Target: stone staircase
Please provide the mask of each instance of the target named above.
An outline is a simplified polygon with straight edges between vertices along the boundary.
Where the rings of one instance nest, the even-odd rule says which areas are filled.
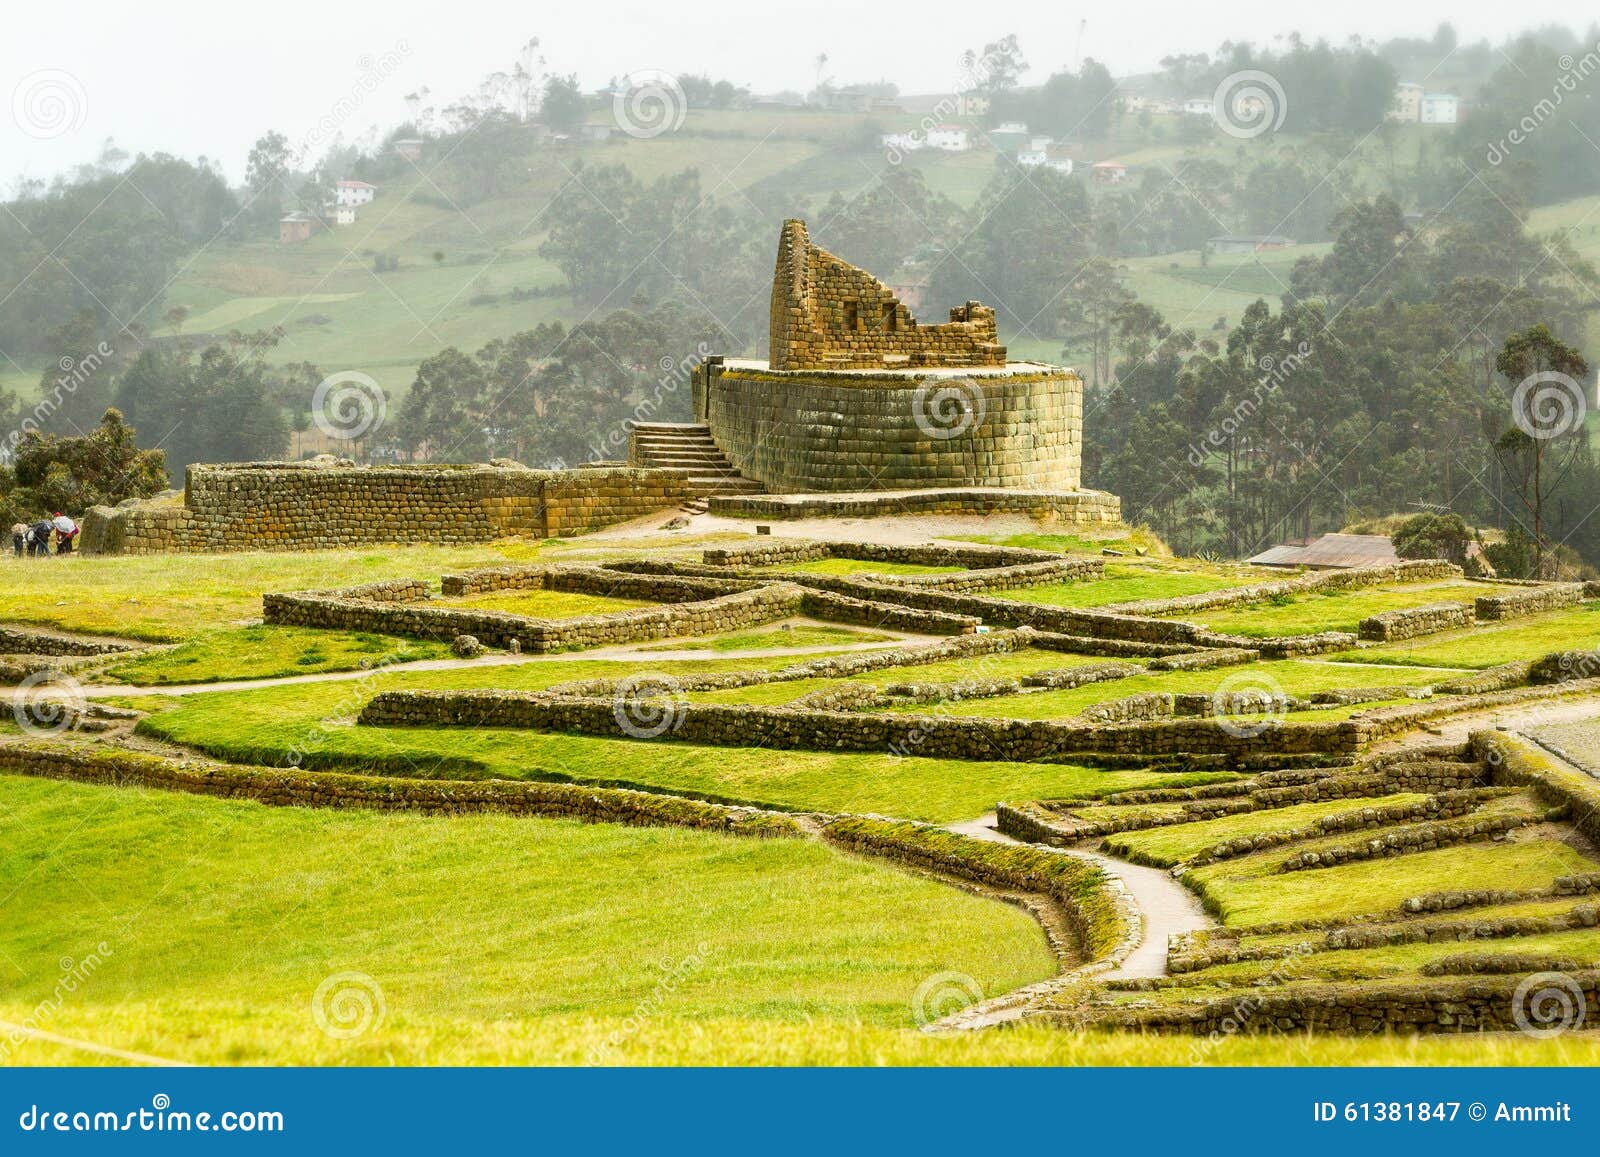
[[[637,422],[632,427],[629,454],[630,465],[649,468],[672,468],[688,470],[692,498],[685,508],[703,513],[709,496],[764,493],[765,489],[761,483],[741,475],[712,440],[707,426],[703,424],[653,423]]]

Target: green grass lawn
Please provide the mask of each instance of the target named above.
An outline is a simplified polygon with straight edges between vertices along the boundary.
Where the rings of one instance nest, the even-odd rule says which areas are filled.
[[[1215,570],[1198,567],[1183,569],[1108,562],[1103,579],[1062,582],[998,592],[996,597],[1036,604],[1069,607],[1094,607],[1139,600],[1169,598],[1262,582],[1263,578],[1257,573]]]
[[[1273,874],[1289,853],[1280,848],[1195,869],[1185,878],[1218,909],[1226,925],[1242,927],[1264,923],[1345,917],[1390,911],[1408,896],[1462,888],[1530,889],[1546,886],[1557,876],[1595,869],[1594,862],[1564,844],[1547,839],[1458,845],[1427,852],[1349,863],[1330,868]]]
[[[397,578],[422,578],[436,584],[440,575],[454,570],[505,564],[508,559],[525,560],[541,552],[537,544],[509,543],[478,547],[378,546],[360,550],[280,553],[263,552],[196,556],[100,556],[14,562],[0,586],[0,620],[156,641],[181,641],[220,627],[260,621],[262,596],[265,592],[331,588]]]
[[[554,1013],[623,1019],[652,997],[663,1020],[836,1021],[912,1028],[912,997],[925,977],[949,970],[970,975],[992,995],[1052,974],[1055,963],[1036,924],[1023,911],[810,841],[749,839],[707,833],[506,817],[437,818],[269,807],[189,796],[0,777],[0,889],[7,917],[0,925],[0,1003],[29,1006],[50,995],[65,957],[101,956],[97,969],[48,1027],[69,1036],[96,1011],[130,1006],[143,1012],[142,1030],[116,1047],[204,1063],[428,1063],[450,1058],[410,1052],[404,1037],[438,1022],[528,1023]],[[307,1013],[324,978],[352,970],[372,977],[387,1006],[383,1023],[353,1041],[326,1037]],[[683,977],[669,997],[657,992],[665,969]]]
[[[786,627],[776,626],[693,638],[639,648],[643,652],[691,650],[704,650],[723,653],[774,648],[790,648],[849,645],[893,640],[895,636],[863,629],[825,624],[799,623]]]
[[[120,662],[96,674],[95,679],[139,685],[171,685],[288,676],[333,671],[353,670],[366,666],[450,657],[449,647],[445,643],[362,633],[293,627],[258,625],[210,632],[170,649]]]
[[[434,600],[435,604],[443,607],[482,611],[495,611],[546,619],[560,619],[609,614],[658,604],[643,600],[575,592],[536,589],[532,590],[511,590]]]
[[[1362,648],[1329,657],[1338,659],[1376,664],[1484,668],[1507,662],[1532,659],[1562,649],[1592,650],[1600,647],[1600,601],[1592,601],[1575,608],[1502,623],[1485,623],[1468,629]]]
[[[1355,632],[1361,619],[1374,614],[1442,602],[1472,602],[1476,596],[1492,593],[1497,589],[1483,584],[1447,583],[1387,586],[1294,595],[1274,601],[1224,609],[1182,614],[1182,618],[1222,632],[1262,637],[1336,631]]]
[[[776,573],[796,573],[830,575],[846,575],[866,573],[906,575],[955,573],[966,569],[959,566],[934,566],[904,563],[863,561],[843,558],[827,558],[792,564],[783,564],[761,569]]]

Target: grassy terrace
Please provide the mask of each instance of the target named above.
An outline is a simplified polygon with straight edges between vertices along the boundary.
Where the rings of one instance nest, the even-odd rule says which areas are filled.
[[[1556,876],[1594,869],[1594,863],[1567,845],[1549,839],[1459,845],[1397,857],[1366,860],[1323,869],[1276,874],[1275,869],[1290,853],[1278,848],[1192,870],[1196,886],[1217,905],[1225,924],[1247,927],[1254,924],[1363,915],[1391,909],[1408,896],[1458,888],[1467,882],[1481,888],[1524,889],[1546,887]],[[1348,833],[1341,842],[1352,842]]]
[[[0,936],[0,1019],[23,1020],[54,983],[62,954],[80,958],[104,941],[110,960],[51,1030],[173,1059],[238,1063],[509,1063],[590,1059],[654,992],[662,961],[691,963],[675,995],[605,1059],[629,1062],[1190,1063],[1193,1040],[1031,1028],[938,1041],[914,1032],[913,993],[928,976],[959,971],[993,995],[1053,972],[1042,934],[1026,913],[819,843],[481,816],[443,818],[299,809],[0,776],[0,896],[15,909]],[[440,574],[507,561],[636,557],[662,541],[561,543],[163,559],[75,559],[14,569],[17,585],[0,594],[0,617],[173,641],[177,645],[110,663],[90,678],[151,686],[381,668],[359,678],[123,699],[147,712],[140,735],[239,762],[360,770],[399,777],[549,779],[620,785],[798,810],[870,813],[942,823],[973,820],[1002,800],[1091,799],[1130,789],[1245,783],[1237,773],[947,760],[910,755],[766,750],[756,730],[737,748],[479,728],[378,728],[350,722],[372,694],[402,688],[538,690],[572,680],[778,669],[800,660],[762,651],[889,641],[887,631],[800,620],[651,644],[626,662],[573,655],[422,670],[389,664],[444,656],[442,642],[259,625],[260,593]],[[1319,933],[1249,934],[1264,925],[1374,915],[1396,922],[1403,898],[1467,886],[1534,890],[1596,863],[1567,826],[1543,822],[1498,839],[1302,871],[1280,871],[1291,855],[1362,844],[1381,831],[1336,832],[1187,870],[1181,877],[1247,946],[1300,944]],[[1600,616],[1588,607],[1340,655],[1186,672],[1148,672],[1084,687],[908,708],[940,715],[1058,720],[1131,693],[1266,689],[1304,698],[1321,689],[1424,686],[1459,671],[1600,642]],[[1209,1054],[1217,1063],[1597,1063],[1600,1048],[1591,1036],[1547,1042],[1236,1037]],[[1318,819],[1422,798],[1400,794],[1309,803],[1109,836],[1110,854],[1174,866],[1231,837],[1315,829]],[[1464,952],[1513,952],[1591,961],[1600,955],[1600,931],[1585,929],[1490,941],[1408,945],[1302,956],[1290,981],[1411,977],[1432,959]],[[1481,584],[1437,583],[1318,595],[1197,616],[1224,630],[1270,635],[1342,627],[1378,610],[1478,595]],[[1001,594],[1090,607],[1277,578],[1206,562],[1111,559],[1106,579]],[[1113,661],[1104,657],[1028,650],[851,675],[855,684],[963,682]],[[349,1042],[326,1037],[304,1013],[318,983],[337,972],[364,972],[382,988],[387,1013],[379,1028]],[[1150,993],[1110,992],[1116,1002],[1185,1000],[1283,979],[1272,960],[1206,968]],[[530,590],[440,602],[554,617],[610,611],[639,602]],[[690,695],[697,702],[781,704],[841,682],[815,679]],[[1600,762],[1600,730],[1557,722],[1548,738]],[[1469,910],[1475,915],[1558,915],[1592,896]],[[22,1063],[71,1063],[84,1057],[35,1041],[11,1056]],[[1181,803],[1080,809],[1099,818],[1180,814]],[[1478,814],[1532,814],[1528,795],[1487,798]],[[810,569],[845,573],[892,568],[831,559]],[[1296,712],[1294,720],[1333,719],[1373,704]],[[653,652],[696,648],[706,655],[683,662]],[[678,538],[673,555],[688,558],[701,543]]]
[[[52,1031],[94,1037],[103,1018],[116,1018],[122,1047],[189,1060],[235,1063],[335,1062],[384,1063],[440,1059],[421,1043],[468,1021],[523,1032],[540,1017],[574,1012],[619,1022],[656,991],[662,960],[687,976],[654,1015],[667,1019],[913,1027],[912,997],[923,978],[944,971],[965,972],[994,994],[1051,974],[1055,965],[1037,926],[1024,912],[869,861],[838,855],[816,841],[743,839],[706,833],[494,817],[431,818],[297,809],[0,776],[0,894],[9,897],[0,927],[0,1009],[29,1008],[50,995],[64,951],[79,958],[105,943],[104,965],[52,1022]],[[384,992],[386,1022],[357,1041],[341,1042],[318,1032],[306,1009],[323,978],[346,970],[367,973]]]
[[[654,605],[650,601],[585,593],[536,589],[500,591],[432,600],[433,604],[443,607],[480,611],[492,611],[548,619],[562,619],[607,614]]]
[[[278,677],[356,669],[360,667],[449,657],[448,643],[355,632],[319,630],[295,627],[258,625],[210,632],[178,645],[114,664],[96,675],[97,680],[142,685],[170,685]]]
[[[998,799],[1091,796],[1149,786],[1204,783],[1232,778],[1223,772],[1176,774],[1129,770],[1110,771],[1071,765],[948,760],[886,754],[764,751],[756,734],[747,748],[728,748],[505,730],[354,727],[339,723],[378,690],[399,687],[539,687],[570,679],[616,677],[639,671],[637,664],[572,662],[406,674],[385,673],[359,683],[327,683],[189,696],[144,721],[142,730],[235,761],[281,765],[314,734],[312,762],[427,777],[568,778],[585,782],[616,782],[795,809],[870,812],[940,822],[970,819],[992,809]],[[717,668],[718,664],[674,664],[672,670]]]
[[[1369,949],[1316,952],[1299,957],[1289,966],[1294,979],[1357,980],[1400,976],[1418,973],[1425,964],[1465,952],[1505,950],[1527,955],[1554,956],[1574,960],[1581,965],[1592,966],[1600,959],[1600,929],[1575,929],[1562,932],[1516,938],[1501,945],[1455,941],[1398,945]],[[1282,961],[1266,960],[1214,966],[1185,976],[1197,986],[1219,984],[1249,984],[1286,969]],[[1193,995],[1182,988],[1172,990],[1183,995]]]
[[[1029,648],[1014,652],[992,654],[928,664],[887,668],[859,673],[840,679],[815,678],[737,688],[690,693],[691,701],[750,704],[771,706],[788,703],[799,697],[846,683],[885,686],[896,683],[924,683],[984,679],[1014,678],[1040,671],[1117,661],[1099,657]]]
[[[1375,799],[1337,800],[1313,802],[1277,809],[1263,810],[1198,822],[1120,833],[1109,838],[1106,845],[1117,854],[1162,866],[1170,866],[1186,860],[1224,841],[1278,831],[1308,828],[1324,817],[1347,814],[1376,806],[1413,804],[1422,800],[1423,795],[1403,793]]]
[[[1295,635],[1336,630],[1354,632],[1361,619],[1377,613],[1448,601],[1470,603],[1478,596],[1494,592],[1497,588],[1480,583],[1443,582],[1437,583],[1395,585],[1285,596],[1270,602],[1185,614],[1179,616],[1221,632],[1255,636]]]
[[[440,574],[453,570],[504,564],[509,558],[527,558],[528,550],[509,543],[507,548],[374,547],[368,550],[315,553],[244,553],[178,560],[170,556],[48,559],[11,566],[0,590],[0,620],[156,641],[181,641],[218,627],[260,620],[262,594],[269,591],[334,588],[389,579],[420,578],[436,583]]]
[[[686,639],[640,647],[641,652],[700,650],[722,653],[780,648],[843,646],[867,643],[890,641],[898,637],[881,632],[833,624],[798,622]]]
[[[1399,642],[1382,644],[1334,655],[1330,658],[1399,665],[1483,668],[1506,662],[1533,659],[1556,650],[1600,648],[1600,602],[1591,602],[1575,608],[1522,619],[1478,625],[1468,630],[1442,633]]]
[[[1297,660],[1257,662],[1248,666],[1194,671],[1152,672],[1070,689],[1029,692],[993,698],[967,700],[940,705],[939,712],[952,715],[1028,719],[1067,719],[1096,704],[1145,692],[1210,693],[1224,687],[1240,691],[1277,690],[1291,696],[1307,696],[1313,692],[1328,689],[1426,685],[1436,680],[1438,674]],[[1294,719],[1333,718],[1376,705],[1366,702],[1357,706],[1294,713]],[[899,710],[918,711],[927,707],[911,706]]]
[[[787,573],[830,575],[849,575],[863,573],[902,575],[915,575],[956,573],[964,568],[957,566],[934,566],[904,563],[864,561],[842,558],[825,558],[800,563],[780,564],[760,569],[777,576]]]
[[[1035,604],[1069,607],[1095,607],[1140,600],[1169,598],[1270,581],[1276,576],[1234,568],[1213,567],[1202,564],[1135,564],[1110,562],[1106,566],[1104,579],[1056,583],[999,592],[998,597]]]

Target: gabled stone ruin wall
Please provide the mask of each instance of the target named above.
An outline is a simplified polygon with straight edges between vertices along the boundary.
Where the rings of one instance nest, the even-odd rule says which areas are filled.
[[[951,310],[948,324],[920,325],[885,283],[811,243],[803,221],[787,220],[782,227],[772,292],[769,361],[774,370],[920,367],[925,366],[1003,366],[1006,361],[1006,348],[998,343],[995,311],[973,300]]]
[[[636,518],[682,503],[690,496],[686,471],[615,468],[550,471],[482,466],[351,467],[296,463],[246,463],[189,467],[183,505],[146,504],[92,508],[83,519],[83,548],[86,553],[125,554],[260,550],[323,549],[390,543],[472,544],[510,536],[541,537],[569,534]]]

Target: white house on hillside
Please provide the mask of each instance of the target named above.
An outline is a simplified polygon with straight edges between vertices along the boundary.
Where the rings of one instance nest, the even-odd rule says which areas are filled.
[[[967,129],[961,126],[952,124],[941,124],[930,129],[926,136],[926,147],[944,151],[957,152],[967,151],[971,147]]]
[[[1036,167],[1045,165],[1048,159],[1048,149],[1050,142],[1049,137],[1032,137],[1016,151],[1016,161],[1019,166],[1030,167]]]
[[[1451,125],[1456,124],[1459,117],[1459,100],[1455,95],[1438,93],[1427,93],[1422,97],[1420,116],[1421,123]]]
[[[346,179],[337,181],[335,188],[336,203],[340,205],[358,206],[371,202],[375,196],[376,186],[363,181]]]

